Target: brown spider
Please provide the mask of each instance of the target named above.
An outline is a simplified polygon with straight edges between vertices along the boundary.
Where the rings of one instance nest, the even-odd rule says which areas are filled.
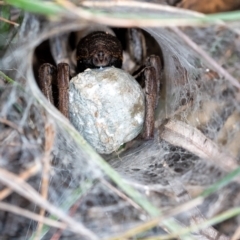
[[[142,33],[140,29],[130,29],[128,32],[128,38],[132,43],[129,49],[130,55],[132,54],[137,67],[134,69],[138,69],[135,73],[135,78],[140,84],[144,88],[146,105],[144,126],[141,135],[142,139],[152,139],[154,135],[154,113],[157,105],[162,67],[161,61],[159,56],[154,55],[148,56],[144,62],[145,54],[143,49],[144,41],[145,41]],[[121,69],[123,61],[123,54],[122,45],[118,38],[108,33],[101,31],[96,31],[89,34],[80,40],[77,46],[76,56],[77,62],[76,72],[77,74],[82,72],[89,68],[103,68],[113,66]],[[62,114],[67,117],[69,113],[69,95],[68,93],[70,72],[68,63],[61,63],[57,64],[57,68],[50,64],[44,62],[39,69],[39,84],[40,88],[43,93],[51,103],[56,105]],[[54,99],[52,84],[57,85],[58,99]],[[144,61],[143,67],[139,65]]]

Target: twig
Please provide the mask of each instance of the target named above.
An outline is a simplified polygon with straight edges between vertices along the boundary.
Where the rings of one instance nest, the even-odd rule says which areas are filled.
[[[239,81],[230,74],[223,68],[211,57],[202,49],[195,43],[185,34],[179,29],[176,27],[171,27],[170,29],[180,37],[196,52],[202,57],[203,57],[206,62],[215,70],[221,75],[231,82],[234,86],[240,89],[240,85]]]
[[[55,133],[53,127],[53,125],[48,122],[45,125],[45,145],[44,149],[45,151],[44,156],[42,161],[43,163],[42,181],[41,190],[41,194],[44,199],[47,200],[49,185],[49,180],[50,164],[51,152],[53,145],[54,141],[54,137]],[[43,223],[39,221],[38,226],[36,232],[35,239],[38,240],[43,226]],[[41,207],[39,215],[43,217],[44,217],[45,211],[45,209]]]
[[[19,26],[19,24],[9,20],[2,17],[0,17],[0,21],[2,21],[13,25],[17,27]]]

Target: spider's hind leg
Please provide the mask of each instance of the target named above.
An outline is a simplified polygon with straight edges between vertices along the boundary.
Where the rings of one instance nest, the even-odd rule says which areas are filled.
[[[156,108],[159,100],[160,85],[161,83],[162,70],[163,68],[161,60],[159,56],[157,55],[151,55],[146,59],[145,64],[145,66],[148,67],[153,67],[155,69],[156,75],[156,80],[155,80],[157,84],[157,91]]]
[[[157,106],[159,97],[160,80],[162,67],[161,62],[159,56],[153,55],[152,55],[146,59],[145,67],[142,72],[142,76],[144,80],[145,86],[145,97],[146,105],[145,120],[143,132],[142,131],[141,137],[146,140],[153,139],[154,136],[155,110]]]

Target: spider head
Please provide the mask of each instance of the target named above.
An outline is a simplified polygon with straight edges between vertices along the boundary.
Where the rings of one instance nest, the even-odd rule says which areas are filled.
[[[121,69],[122,63],[122,47],[120,41],[114,36],[110,34],[103,32],[93,32],[80,40],[77,46],[77,71],[82,72],[88,68],[96,68],[114,66]]]

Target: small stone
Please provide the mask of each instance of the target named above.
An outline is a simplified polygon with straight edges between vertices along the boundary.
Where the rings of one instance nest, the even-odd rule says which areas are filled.
[[[98,153],[109,154],[117,150],[121,145],[134,139],[141,131],[143,126],[145,113],[145,97],[141,87],[131,75],[120,69],[112,67],[107,68],[97,69],[88,69],[71,79],[69,89],[69,99],[70,103],[69,110],[69,117],[71,122],[84,138]]]

